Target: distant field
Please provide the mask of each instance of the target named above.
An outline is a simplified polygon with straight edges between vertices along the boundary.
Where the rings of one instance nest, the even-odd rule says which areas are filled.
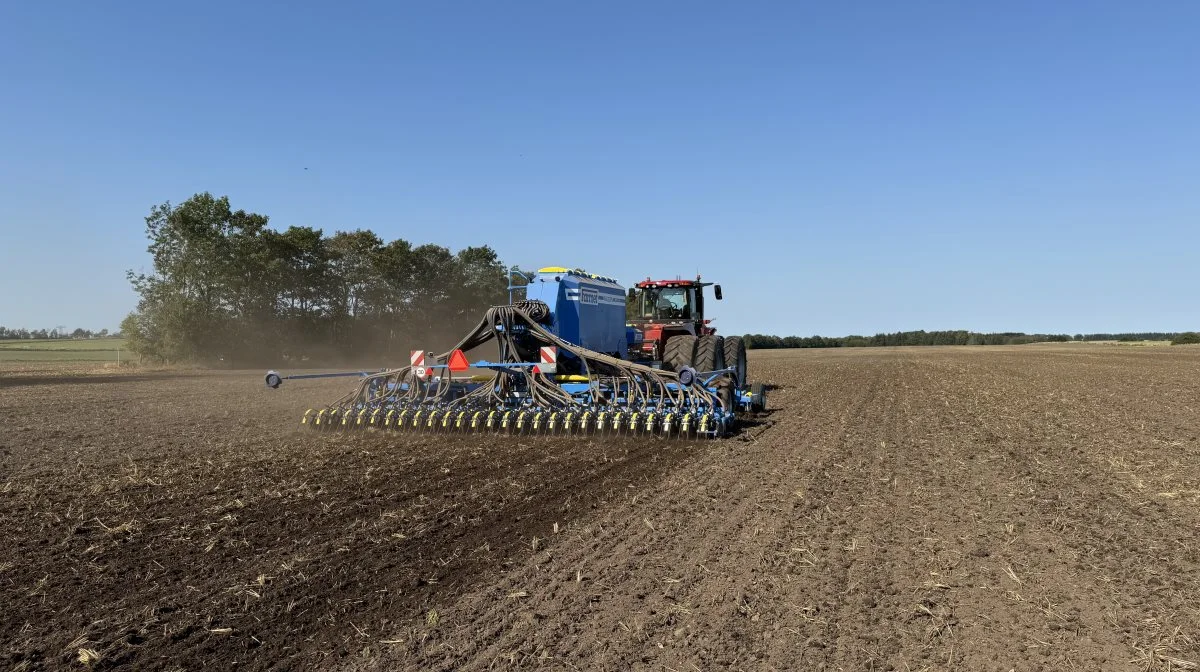
[[[118,349],[123,360],[132,354],[127,352],[125,339],[110,338],[108,339],[64,339],[0,340],[0,362],[25,361],[116,361]]]

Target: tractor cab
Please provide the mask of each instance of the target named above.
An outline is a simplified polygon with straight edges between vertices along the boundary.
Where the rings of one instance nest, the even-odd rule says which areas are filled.
[[[722,297],[720,285],[703,281],[698,275],[695,280],[654,280],[647,278],[628,289],[626,305],[626,321],[628,326],[636,329],[639,337],[636,344],[631,344],[631,355],[638,358],[645,357],[659,359],[664,351],[666,339],[678,335],[702,336],[714,334],[716,330],[709,326],[710,320],[705,318],[704,287],[713,286],[713,296],[719,301]]]
[[[705,325],[703,287],[714,286],[714,298],[721,300],[721,286],[701,281],[698,275],[696,280],[652,280],[648,278],[628,290],[626,310],[627,321],[631,326],[655,323],[692,323],[692,328],[687,331],[698,336]]]
[[[696,313],[703,315],[701,310],[697,308],[702,299],[697,300],[695,288],[681,286],[671,287],[652,287],[632,289],[633,298],[627,304],[627,317],[633,320],[651,320],[655,321],[688,320]]]

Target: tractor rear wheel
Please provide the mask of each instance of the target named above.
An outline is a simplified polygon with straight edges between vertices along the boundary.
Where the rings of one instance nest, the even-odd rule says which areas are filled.
[[[697,342],[695,356],[693,360],[693,366],[699,373],[706,373],[725,368],[724,337],[713,335],[700,336]]]
[[[664,349],[662,368],[669,371],[678,371],[686,366],[692,366],[696,350],[697,338],[690,335],[676,335],[667,339]]]
[[[747,377],[747,362],[746,349],[742,338],[737,336],[729,336],[724,339],[724,352],[725,366],[734,368],[735,370],[731,377],[736,388],[740,390],[745,388]]]

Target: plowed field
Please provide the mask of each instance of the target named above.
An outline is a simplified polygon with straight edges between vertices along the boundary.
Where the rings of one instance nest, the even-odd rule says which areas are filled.
[[[0,371],[0,669],[169,669],[998,670],[1183,670],[1200,660],[1200,348],[1012,347],[753,352],[751,377],[772,384],[770,414],[732,440],[704,442],[300,432],[299,414],[346,391],[347,381],[294,382],[269,392],[258,374],[77,374],[32,368]]]

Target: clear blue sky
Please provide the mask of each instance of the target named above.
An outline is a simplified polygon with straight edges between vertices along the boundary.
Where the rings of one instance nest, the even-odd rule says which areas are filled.
[[[457,247],[487,242],[510,264],[579,266],[631,282],[646,276],[703,275],[724,285],[726,300],[714,306],[721,331],[836,335],[926,328],[1070,332],[1200,329],[1200,3],[1186,2],[556,3],[72,3],[6,2],[0,15],[0,325],[114,327],[136,303],[123,271],[149,268],[143,220],[152,205],[206,191],[230,196],[235,207],[267,214],[276,227],[370,228],[384,236]]]

